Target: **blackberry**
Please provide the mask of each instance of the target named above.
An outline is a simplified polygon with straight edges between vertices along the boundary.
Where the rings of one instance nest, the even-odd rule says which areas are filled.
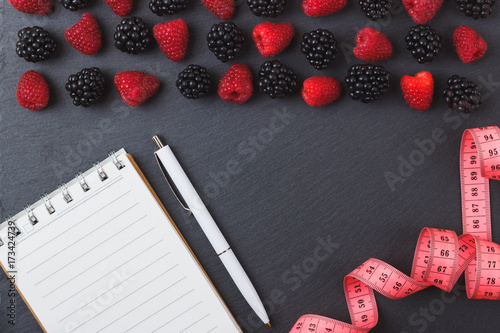
[[[427,62],[432,62],[434,57],[438,55],[442,47],[442,37],[432,28],[428,25],[417,25],[411,28],[406,38],[406,48],[410,51],[413,58],[417,59],[418,63],[423,64]]]
[[[351,67],[346,78],[345,79],[351,98],[355,100],[360,100],[365,103],[377,100],[380,96],[384,94],[390,86],[390,73],[385,70],[383,66],[368,64],[359,64]]]
[[[492,12],[492,8],[495,3],[495,0],[456,0],[459,10],[467,16],[472,17],[475,19],[484,18],[488,17]]]
[[[64,8],[65,8],[71,11],[76,11],[80,9],[85,8],[88,6],[88,0],[64,0],[62,1]]]
[[[116,28],[114,35],[115,43],[115,47],[123,52],[126,52],[130,54],[137,54],[145,50],[151,41],[150,32],[149,28],[147,28],[142,19],[138,17],[131,17],[122,19],[120,24]]]
[[[360,7],[363,14],[367,17],[374,21],[381,19],[386,17],[392,5],[392,0],[359,0]]]
[[[444,90],[442,95],[448,106],[461,113],[470,113],[476,111],[482,103],[482,94],[477,85],[465,78],[457,75],[454,75],[448,79],[447,83],[448,87]]]
[[[233,59],[241,49],[242,45],[245,40],[241,30],[232,22],[221,22],[212,26],[210,31],[206,37],[210,51],[212,51],[221,62],[226,62]]]
[[[330,62],[335,59],[336,55],[338,52],[337,42],[332,33],[325,29],[318,29],[304,34],[301,44],[301,52],[306,55],[307,59],[312,66],[319,70],[327,68]]]
[[[155,15],[161,16],[164,14],[173,15],[186,8],[188,4],[188,0],[151,0],[149,4],[150,9]]]
[[[297,88],[297,77],[293,70],[288,67],[277,60],[264,62],[259,71],[258,84],[260,91],[266,93],[272,98],[282,98],[295,92]]]
[[[283,12],[285,7],[287,3],[287,0],[247,0],[247,3],[252,13],[257,16],[271,17],[275,18],[276,17]]]
[[[200,98],[204,96],[209,93],[211,82],[210,77],[205,67],[200,66],[191,64],[179,74],[176,83],[177,87],[184,97],[191,99],[195,99]]]
[[[75,106],[82,106],[87,107],[95,103],[101,98],[104,88],[104,78],[99,68],[93,67],[91,68],[85,68],[75,74],[70,75],[65,86],[66,90],[69,92]]]
[[[32,27],[27,27],[19,30],[18,35],[19,39],[16,44],[16,52],[18,56],[23,58],[29,62],[37,62],[45,60],[51,57],[55,52],[57,45],[53,39],[47,31],[40,27],[36,26]]]

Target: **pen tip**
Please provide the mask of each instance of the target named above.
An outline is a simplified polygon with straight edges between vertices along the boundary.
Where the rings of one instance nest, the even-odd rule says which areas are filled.
[[[269,321],[266,325],[270,327],[271,327],[271,325]]]

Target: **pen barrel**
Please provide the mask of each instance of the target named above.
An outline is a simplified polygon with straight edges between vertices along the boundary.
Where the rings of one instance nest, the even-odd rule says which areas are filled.
[[[156,153],[163,166],[169,175],[173,183],[184,200],[202,229],[217,254],[219,254],[225,251],[229,248],[229,245],[222,234],[211,215],[202,201],[199,195],[176,158],[169,146],[165,146],[157,151]]]
[[[219,257],[229,273],[238,288],[249,305],[262,321],[265,324],[269,323],[269,319],[266,312],[263,304],[257,292],[243,268],[236,257],[233,251],[229,250],[221,255]]]

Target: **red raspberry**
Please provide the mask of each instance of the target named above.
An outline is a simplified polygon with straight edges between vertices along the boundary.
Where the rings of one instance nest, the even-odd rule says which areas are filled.
[[[101,47],[101,32],[97,23],[90,13],[84,13],[79,21],[72,27],[65,30],[65,37],[69,44],[77,50],[82,53],[88,55],[92,55],[97,53]]]
[[[40,15],[45,15],[51,12],[53,6],[51,0],[8,0],[9,3],[17,10],[24,13]]]
[[[18,103],[23,107],[34,111],[45,108],[48,103],[50,94],[49,93],[49,88],[45,80],[42,75],[38,71],[31,70],[24,73],[21,77],[18,84],[16,92],[16,96]]]
[[[230,67],[221,79],[218,89],[218,93],[221,99],[225,101],[237,104],[241,104],[247,101],[251,97],[253,90],[252,73],[247,65],[236,63]]]
[[[373,62],[385,60],[389,60],[392,56],[393,50],[390,40],[382,33],[372,28],[362,28],[358,33],[356,39],[356,46],[353,51],[355,56],[359,59],[364,61]]]
[[[234,0],[202,0],[202,2],[209,11],[213,14],[220,20],[229,20],[232,16],[234,12],[234,6],[235,8]]]
[[[142,72],[136,71],[126,71],[115,74],[114,83],[119,94],[123,101],[129,105],[135,107],[143,103],[158,91],[159,87],[159,82],[157,78]]]
[[[303,0],[302,4],[302,8],[305,14],[312,17],[324,16],[332,14],[338,12],[346,6],[347,0]]]
[[[257,25],[252,32],[252,37],[256,45],[256,47],[261,56],[265,57],[277,55],[285,49],[290,43],[294,35],[294,27],[289,23],[277,23],[265,22]]]
[[[175,62],[182,60],[186,54],[189,40],[189,34],[187,24],[182,19],[179,19],[171,21],[161,24],[161,23],[154,26],[153,31],[154,36],[158,43],[162,51],[167,57],[169,59]]]
[[[457,53],[462,61],[465,63],[473,63],[483,57],[487,49],[487,44],[483,38],[473,29],[467,26],[462,25],[458,27],[455,31],[453,35],[453,40]]]
[[[403,5],[404,7],[412,18],[417,24],[425,24],[429,22],[436,14],[442,5],[444,0],[402,0]]]
[[[112,10],[115,14],[121,17],[123,17],[127,15],[131,10],[133,5],[133,0],[105,0],[105,2]]]
[[[431,73],[427,71],[418,72],[414,77],[406,75],[402,77],[401,82],[401,88],[405,99],[408,104],[412,108],[422,111],[427,110],[431,105],[433,99],[434,89],[434,81]]]
[[[331,77],[321,76],[317,76],[306,79],[304,82],[301,93],[304,100],[308,105],[315,107],[323,106],[332,102],[339,98],[342,90],[340,82],[336,79]]]

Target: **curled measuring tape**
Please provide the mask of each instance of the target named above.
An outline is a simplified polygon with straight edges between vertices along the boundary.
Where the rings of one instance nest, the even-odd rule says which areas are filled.
[[[500,245],[491,242],[491,225],[489,179],[500,180],[500,129],[495,126],[465,130],[462,140],[460,158],[460,165],[462,200],[463,235],[458,236],[454,231],[440,229],[424,228],[419,236],[410,277],[390,265],[377,259],[369,259],[344,278],[344,289],[352,324],[317,315],[305,315],[299,318],[289,333],[353,333],[370,331],[378,322],[378,311],[375,299],[374,291],[392,299],[400,299],[431,286],[435,286],[449,293],[460,276],[465,271],[466,289],[468,298],[477,299],[500,300]]]

